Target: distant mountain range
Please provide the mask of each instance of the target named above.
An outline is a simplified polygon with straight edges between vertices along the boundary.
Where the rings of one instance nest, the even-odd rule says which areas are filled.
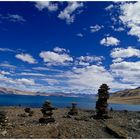
[[[127,97],[140,96],[140,87],[133,89],[127,89],[113,93],[110,95],[113,97]]]
[[[40,92],[36,92],[26,91],[10,88],[0,87],[0,94],[11,94],[22,95],[26,95],[41,96],[56,96],[71,97],[94,97],[94,95],[92,94],[81,94],[79,93],[80,94],[75,93],[77,94],[73,93],[66,93],[60,92],[54,93]]]

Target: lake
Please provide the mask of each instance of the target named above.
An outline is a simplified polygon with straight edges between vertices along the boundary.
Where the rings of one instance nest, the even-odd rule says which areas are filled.
[[[72,102],[76,102],[78,107],[80,108],[87,109],[95,109],[96,99],[93,97],[94,98],[77,97],[68,97],[50,96],[39,96],[21,95],[10,95],[2,94],[4,95],[0,95],[0,106],[18,106],[20,105],[26,107],[41,107],[43,103],[45,100],[49,100],[51,101],[53,106],[62,108],[65,107],[70,107]],[[136,111],[140,111],[140,105],[135,105],[117,104],[109,104],[109,108],[111,107],[115,110],[123,110]]]

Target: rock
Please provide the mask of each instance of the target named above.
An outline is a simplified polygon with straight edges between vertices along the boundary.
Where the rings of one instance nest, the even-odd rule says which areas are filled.
[[[2,131],[1,134],[2,136],[6,136],[7,132],[6,130]]]
[[[89,121],[89,119],[85,116],[78,116],[74,118],[75,120],[82,121]]]
[[[24,117],[28,117],[28,113],[22,113],[24,114],[20,114],[17,116]]]
[[[39,121],[39,123],[43,123],[47,124],[50,123],[55,122],[55,119],[53,118],[40,118]]]
[[[108,133],[112,134],[116,137],[119,138],[123,138],[127,139],[128,137],[127,132],[121,128],[112,124],[111,125],[110,123],[106,125],[106,129]]]
[[[128,113],[128,110],[124,110],[124,113]]]
[[[34,112],[30,109],[32,108],[26,108],[24,109],[25,113],[27,113],[28,116],[33,116]]]

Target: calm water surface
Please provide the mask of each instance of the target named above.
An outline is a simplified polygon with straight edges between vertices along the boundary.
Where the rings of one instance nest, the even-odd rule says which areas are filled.
[[[77,106],[80,108],[87,109],[95,109],[95,106],[96,100],[93,96],[93,98],[77,97],[67,97],[49,96],[39,96],[15,95],[0,95],[0,106],[16,106],[20,105],[26,107],[41,107],[42,103],[46,100],[50,100],[52,102],[53,106],[58,107],[62,107],[60,108],[66,107],[70,107],[72,102],[77,102]],[[135,105],[117,104],[109,104],[109,108],[111,107],[115,110],[125,110],[136,111],[140,111],[140,105]]]

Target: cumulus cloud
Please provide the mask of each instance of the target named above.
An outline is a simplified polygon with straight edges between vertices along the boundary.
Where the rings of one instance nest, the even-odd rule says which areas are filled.
[[[55,52],[47,51],[43,51],[39,54],[42,59],[43,57],[44,62],[46,62],[50,65],[64,65],[68,62],[69,62],[73,61],[73,58],[69,56],[69,55],[65,53],[61,54]]]
[[[98,64],[102,64],[102,60],[105,58],[102,56],[92,56],[88,55],[86,56],[81,56],[76,59],[75,64],[75,65],[88,66],[94,63]]]
[[[29,64],[33,64],[37,63],[35,59],[29,54],[17,54],[15,57],[18,59],[22,60],[24,62],[28,62]]]
[[[123,58],[136,57],[140,58],[140,50],[138,49],[132,48],[134,47],[129,46],[128,48],[114,48],[111,53],[111,57],[114,58]]]
[[[28,85],[35,85],[35,81],[32,79],[20,78],[22,79],[16,79],[17,82],[21,84]]]
[[[59,13],[58,18],[59,18],[66,21],[67,24],[73,23],[75,19],[75,15],[76,13],[75,12],[81,8],[82,6],[83,8],[83,3],[82,2],[78,2],[74,1],[72,2],[68,2],[68,4],[66,8],[62,11]]]
[[[140,19],[139,21],[140,17],[140,3],[139,1],[137,2],[127,2],[120,4],[121,16],[120,14],[119,18],[122,22],[123,24],[129,28],[129,30],[128,34],[132,35],[137,36],[140,41]]]
[[[44,9],[48,9],[48,11],[53,12],[53,11],[57,11],[58,9],[58,4],[50,1],[37,1],[35,5],[36,8],[38,8],[38,10],[42,11]]]
[[[114,63],[115,63],[123,61],[123,59],[121,58],[116,58],[111,61]]]
[[[130,85],[131,84],[120,83],[115,80],[111,73],[102,66],[93,65],[82,68],[75,68],[73,71],[73,72],[66,74],[69,75],[69,80],[66,81],[70,88],[76,91],[82,93],[80,92],[89,93],[97,93],[97,91],[99,87],[102,83],[106,83],[111,87],[111,91],[113,89],[119,89],[132,88]]]
[[[101,25],[103,26],[98,25],[94,25],[96,26],[90,26],[90,32],[92,33],[96,32],[100,30],[105,26]]]
[[[101,45],[108,46],[118,46],[120,42],[117,38],[111,36],[109,37],[103,38],[100,42]]]
[[[0,81],[2,81],[2,84],[6,86],[7,87],[11,86],[16,88],[19,89],[21,88],[19,87],[24,87],[24,88],[28,87],[29,89],[29,86],[33,86],[37,85],[34,80],[34,79],[20,78],[16,79],[7,77],[3,75],[0,75]]]
[[[122,82],[126,83],[127,82],[132,83],[129,85],[133,84],[131,85],[135,85],[135,87],[139,86],[140,82],[139,77],[140,79],[140,61],[134,62],[129,62],[124,61],[117,63],[113,63],[110,67],[114,76],[115,77],[116,77],[120,78]]]

